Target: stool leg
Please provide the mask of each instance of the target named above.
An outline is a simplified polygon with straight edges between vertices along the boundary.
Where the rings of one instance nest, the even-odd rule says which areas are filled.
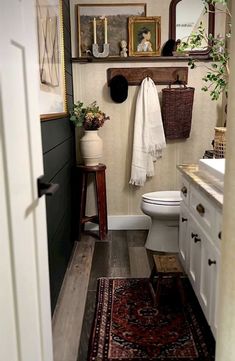
[[[159,306],[160,302],[161,284],[162,286],[162,276],[160,275],[158,275],[157,285],[156,290],[154,302],[154,307],[155,307]]]
[[[156,298],[155,293],[155,284],[156,280],[154,278],[156,275],[156,270],[155,265],[152,269],[151,274],[149,279],[150,291],[153,301],[154,305],[155,305]]]
[[[96,183],[97,203],[98,214],[99,228],[99,237],[102,241],[106,238],[107,232],[107,208],[106,193],[105,172],[106,171],[100,171],[96,172]]]
[[[180,274],[177,278],[177,287],[179,292],[182,305],[182,307],[184,307],[186,303],[185,298],[185,292],[183,287],[182,280],[180,276]]]
[[[87,186],[87,175],[84,173],[82,173],[80,177],[80,198],[79,202],[80,206],[79,212],[79,216],[78,235],[78,240],[80,239],[81,233],[84,229],[84,226],[83,219],[85,215],[86,200]]]

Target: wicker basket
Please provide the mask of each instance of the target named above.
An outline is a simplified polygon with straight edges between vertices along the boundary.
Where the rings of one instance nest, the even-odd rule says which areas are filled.
[[[214,147],[214,158],[225,158],[226,148],[226,128],[224,127],[215,127]]]
[[[178,88],[172,88],[171,86],[168,88],[164,88],[162,91],[162,116],[165,135],[167,139],[181,139],[188,138],[190,134],[191,128],[192,113],[194,94],[194,88],[185,86]]]

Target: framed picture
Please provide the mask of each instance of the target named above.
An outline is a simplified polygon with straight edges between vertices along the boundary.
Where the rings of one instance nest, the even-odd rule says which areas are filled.
[[[54,119],[62,117],[67,114],[66,93],[65,75],[64,52],[63,24],[62,11],[62,0],[36,0],[37,16],[38,43],[39,55],[40,92],[39,96],[41,120]]]
[[[93,21],[96,17],[96,32],[97,42],[101,47],[104,43],[104,28],[102,19],[107,18],[107,41],[110,45],[109,50],[109,56],[120,56],[120,40],[126,40],[128,44],[128,18],[131,16],[146,16],[146,3],[127,3],[125,4],[83,4],[77,6],[78,22],[79,52],[79,57],[86,57],[91,54],[92,44],[94,41],[94,36]]]
[[[129,17],[129,56],[155,56],[160,55],[161,39],[161,17],[157,16],[152,17]]]

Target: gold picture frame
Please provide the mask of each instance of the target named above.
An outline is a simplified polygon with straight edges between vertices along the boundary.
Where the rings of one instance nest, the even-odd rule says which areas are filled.
[[[152,17],[129,17],[129,56],[160,56],[161,40],[161,16],[154,16]]]
[[[62,6],[62,0],[36,0],[37,20],[38,45],[39,53],[39,63],[40,85],[39,99],[40,115],[40,120],[45,120],[56,119],[64,117],[68,115],[66,96],[65,66],[64,47],[63,15]]]

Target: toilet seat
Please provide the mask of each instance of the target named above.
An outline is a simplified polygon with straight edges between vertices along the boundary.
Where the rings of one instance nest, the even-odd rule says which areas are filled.
[[[153,192],[147,193],[143,195],[142,196],[143,201],[146,203],[164,206],[179,206],[181,200],[180,191],[159,191],[157,192]]]

